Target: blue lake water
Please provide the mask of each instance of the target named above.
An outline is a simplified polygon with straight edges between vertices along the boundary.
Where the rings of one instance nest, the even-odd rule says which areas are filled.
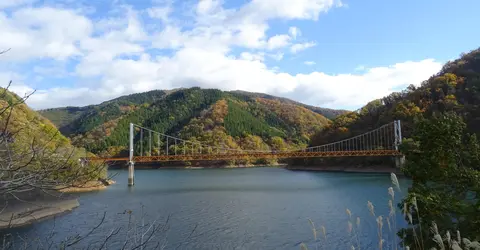
[[[109,249],[121,249],[127,240],[129,245],[136,240],[141,243],[141,234],[145,233],[144,240],[150,237],[145,249],[150,249],[156,246],[168,249],[300,249],[300,244],[305,243],[309,249],[350,249],[351,245],[360,243],[362,249],[375,249],[378,245],[377,223],[367,208],[367,200],[375,205],[376,215],[388,216],[388,188],[391,184],[389,175],[380,174],[307,172],[264,167],[260,168],[232,169],[211,169],[189,170],[185,169],[137,170],[135,174],[135,186],[131,188],[127,187],[127,170],[109,171],[116,174],[115,179],[117,183],[105,190],[78,195],[81,206],[71,212],[28,226],[10,231],[26,239],[47,238],[56,243],[73,236],[87,234],[100,222],[106,211],[104,222],[86,238],[77,243],[75,247],[81,249],[85,248],[98,249],[108,235],[113,234],[108,240],[105,246]],[[383,237],[387,245],[393,242],[394,228],[390,232],[385,219],[383,230]],[[353,214],[352,224],[359,237],[348,233],[348,224],[347,207]],[[314,222],[318,232],[316,242],[308,218]],[[151,228],[147,231],[151,224],[160,226],[150,238]],[[399,212],[397,212],[397,228],[404,224]],[[409,180],[399,179],[405,193]],[[356,216],[361,218],[360,228],[356,229]],[[322,224],[326,229],[326,241],[321,230]],[[403,194],[396,192],[396,204]]]

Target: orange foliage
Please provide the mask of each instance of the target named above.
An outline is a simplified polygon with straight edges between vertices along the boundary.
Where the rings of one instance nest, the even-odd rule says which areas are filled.
[[[224,122],[224,119],[225,117],[228,113],[228,105],[226,100],[223,99],[218,101],[212,106],[211,114],[212,112],[211,118],[215,123],[220,124]]]
[[[296,126],[300,128],[300,132],[310,136],[324,127],[330,123],[330,120],[329,120],[323,116],[305,108],[294,104],[283,103],[278,100],[274,100],[262,98],[257,98],[256,101],[266,107],[271,111],[277,114],[280,118],[284,120],[288,123]]]

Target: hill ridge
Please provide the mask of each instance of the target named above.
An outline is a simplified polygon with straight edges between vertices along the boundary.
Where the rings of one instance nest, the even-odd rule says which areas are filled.
[[[303,104],[289,99],[260,93],[253,93],[242,91],[223,91],[216,89],[203,89],[198,87],[169,90],[156,90],[119,97],[96,105],[91,105],[84,107],[66,107],[43,110],[39,112],[57,125],[62,133],[72,138],[73,144],[85,146],[94,153],[105,154],[120,154],[125,150],[129,122],[173,135],[182,136],[190,135],[183,139],[211,141],[213,143],[225,143],[232,147],[245,148],[290,148],[303,147],[309,143],[310,136],[317,132],[330,123],[330,120],[321,114],[323,110],[327,111],[330,116],[346,112],[339,110],[324,109]],[[207,136],[216,136],[215,140]]]

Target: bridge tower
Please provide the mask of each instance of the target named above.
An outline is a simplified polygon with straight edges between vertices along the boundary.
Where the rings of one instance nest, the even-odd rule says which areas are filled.
[[[395,120],[394,123],[394,127],[395,143],[394,141],[395,150],[399,151],[399,148],[398,148],[402,141],[402,137],[401,124],[400,120]],[[405,156],[401,155],[403,156],[395,156],[395,164],[397,168],[399,168],[403,166],[405,162]]]
[[[129,134],[129,153],[128,172],[128,186],[133,186],[134,184],[134,164],[133,160],[134,150],[134,124],[132,123],[130,123]]]

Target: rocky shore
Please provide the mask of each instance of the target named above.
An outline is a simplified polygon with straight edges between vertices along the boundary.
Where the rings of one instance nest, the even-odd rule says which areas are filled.
[[[76,185],[67,187],[59,187],[59,191],[63,193],[72,193],[83,192],[87,192],[106,189],[109,186],[115,183],[115,181],[111,180],[106,180],[100,179],[102,180],[94,181],[89,181],[89,182]]]
[[[1,199],[0,202],[4,208],[0,215],[0,229],[19,227],[37,222],[72,210],[80,205],[76,197],[69,193],[86,192],[100,190],[104,189],[115,182],[112,180],[105,180],[101,179],[97,181],[92,181],[72,187],[58,187],[58,191],[33,190],[29,192],[17,194],[14,196],[10,195]]]
[[[35,190],[27,193],[16,194],[16,197],[10,196],[2,199],[1,203],[5,208],[0,214],[0,229],[17,227],[33,223],[71,210],[79,206],[79,203],[75,197],[58,192],[50,191]]]

